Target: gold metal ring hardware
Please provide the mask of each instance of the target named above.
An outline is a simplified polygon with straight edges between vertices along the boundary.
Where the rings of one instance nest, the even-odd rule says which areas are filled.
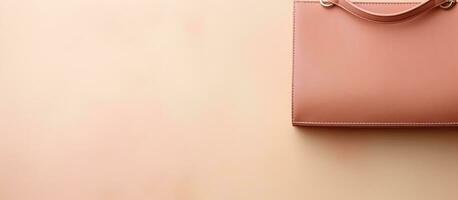
[[[456,3],[456,0],[448,0],[448,1],[440,5],[441,8],[444,9],[449,9],[453,7]]]
[[[320,4],[324,7],[328,7],[327,8],[334,6],[334,4],[328,0],[320,0]],[[450,1],[454,1],[456,0],[452,0]]]

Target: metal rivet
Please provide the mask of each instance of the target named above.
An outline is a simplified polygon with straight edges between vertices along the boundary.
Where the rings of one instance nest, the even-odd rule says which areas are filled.
[[[330,7],[334,6],[334,4],[328,0],[320,0],[320,4],[324,7]],[[456,0],[451,0],[454,1]]]
[[[441,8],[445,9],[449,9],[453,7],[456,3],[456,0],[448,0],[448,1],[440,5]]]

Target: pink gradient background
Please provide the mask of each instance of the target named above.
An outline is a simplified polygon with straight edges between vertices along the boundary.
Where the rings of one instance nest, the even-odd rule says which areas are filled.
[[[385,200],[458,199],[458,136],[455,129],[311,129],[295,128],[290,125],[290,107],[292,24],[292,0],[255,1],[251,0],[181,0],[0,0],[0,200],[151,200],[226,200],[230,199],[347,200]]]

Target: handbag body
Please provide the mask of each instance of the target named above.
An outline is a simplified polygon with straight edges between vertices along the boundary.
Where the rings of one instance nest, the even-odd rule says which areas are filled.
[[[297,126],[354,126],[359,127],[372,126],[389,127],[432,126],[458,126],[458,9],[453,8],[455,0],[428,0],[424,2],[358,2],[346,0],[299,0],[294,2],[293,80],[292,99],[292,123]]]

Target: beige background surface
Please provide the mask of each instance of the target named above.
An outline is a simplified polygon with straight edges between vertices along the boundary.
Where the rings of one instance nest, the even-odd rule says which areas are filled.
[[[292,27],[292,1],[286,0],[193,0],[0,0],[0,200],[7,200],[115,200],[119,199],[196,200],[260,199],[385,200],[458,199],[458,136],[453,129],[319,129],[294,128],[290,124],[290,94]]]

